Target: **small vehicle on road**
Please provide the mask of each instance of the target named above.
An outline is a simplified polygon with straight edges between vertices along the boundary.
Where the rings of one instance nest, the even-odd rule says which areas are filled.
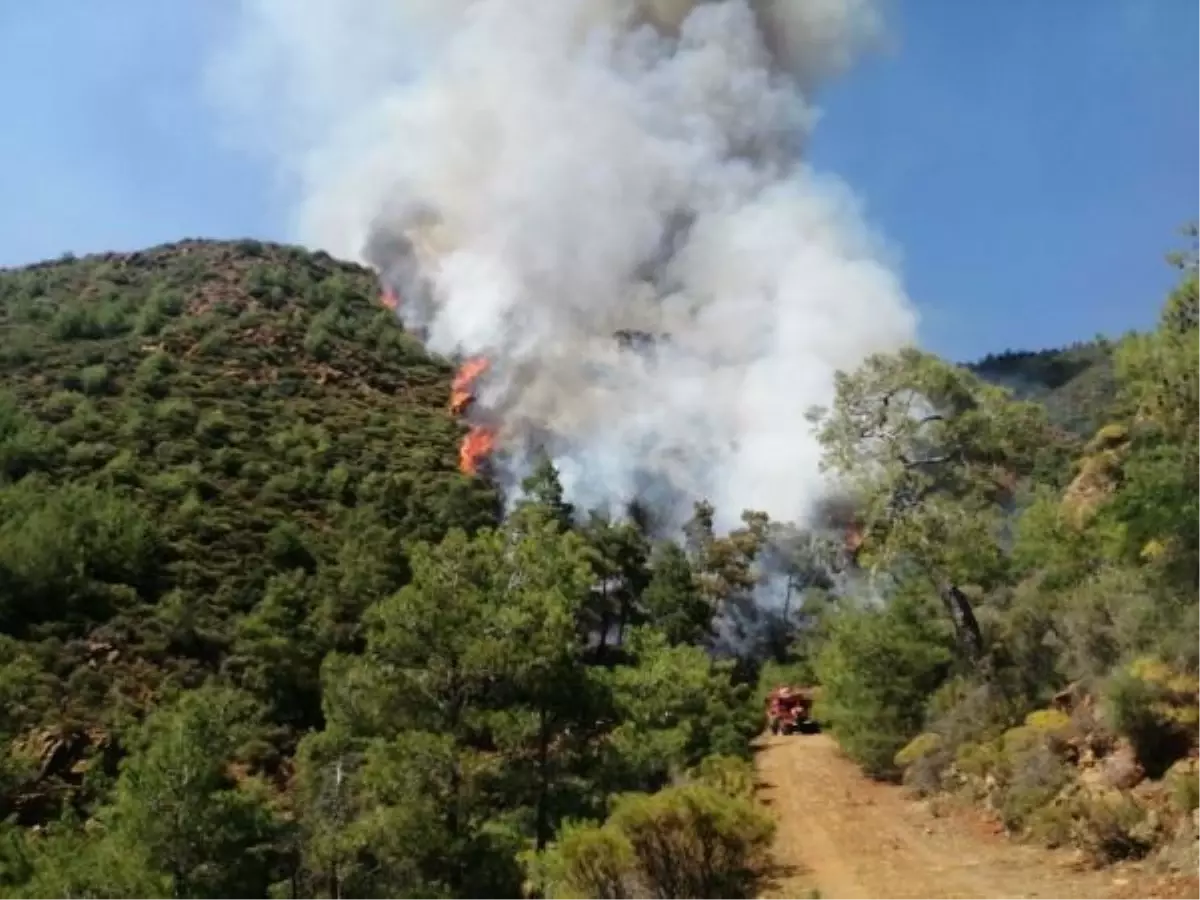
[[[799,731],[808,731],[816,729],[816,724],[812,717],[813,692],[811,688],[787,686],[778,686],[771,691],[767,699],[767,718],[771,734],[789,734]]]

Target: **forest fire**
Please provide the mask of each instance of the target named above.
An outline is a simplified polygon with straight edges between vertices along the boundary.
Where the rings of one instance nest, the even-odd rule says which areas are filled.
[[[464,474],[473,475],[478,474],[480,466],[493,451],[496,443],[496,430],[490,426],[473,425],[460,446],[459,463],[460,469]],[[474,388],[479,378],[488,370],[490,363],[485,357],[478,356],[467,359],[458,370],[452,384],[450,406],[451,412],[456,415],[464,414],[474,399]]]
[[[845,533],[845,547],[849,554],[851,559],[856,559],[861,548],[866,538],[865,525],[861,520],[855,519],[848,527]]]
[[[464,412],[474,398],[473,388],[476,382],[487,370],[490,364],[485,357],[473,357],[465,361],[456,374],[452,384],[450,407],[452,413],[459,416]]]
[[[385,286],[381,292],[380,301],[381,305],[391,311],[395,312],[399,305],[399,298],[397,293],[391,288]]]
[[[494,429],[487,426],[478,425],[473,426],[460,447],[459,460],[460,469],[465,475],[477,475],[480,465],[488,458],[495,448],[496,440],[496,433]]]

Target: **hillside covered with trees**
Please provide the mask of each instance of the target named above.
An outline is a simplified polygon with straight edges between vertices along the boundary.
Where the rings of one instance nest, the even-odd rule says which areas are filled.
[[[525,503],[502,523],[496,490],[457,471],[461,427],[447,410],[452,368],[426,354],[378,302],[372,274],[319,255],[259,243],[188,242],[138,253],[64,260],[0,274],[3,395],[0,405],[0,653],[4,752],[0,766],[0,888],[17,896],[516,896],[532,882],[573,884],[573,863],[529,856],[561,832],[566,849],[598,840],[564,823],[613,816],[599,840],[623,855],[618,878],[636,892],[673,878],[671,892],[748,893],[770,836],[771,822],[749,798],[748,741],[758,728],[746,684],[704,650],[713,604],[681,547],[653,548],[636,526],[591,517],[577,525],[551,467],[534,474]],[[712,874],[662,869],[645,837],[660,825],[694,835],[718,824],[727,862]],[[710,529],[695,539],[720,548]]]
[[[820,684],[819,714],[846,752],[872,774],[993,805],[1015,833],[1094,848],[1098,860],[1147,853],[1174,835],[1196,806],[1197,472],[1197,299],[1195,255],[1178,260],[1182,278],[1155,332],[1048,354],[1009,354],[961,368],[914,350],[875,359],[840,377],[834,405],[814,414],[829,468],[844,480],[859,541],[846,542],[844,515],[806,530],[746,510],[741,529],[719,536],[703,497],[683,535],[649,534],[637,509],[616,522],[570,505],[549,462],[537,467],[510,513],[489,480],[460,474],[449,362],[430,357],[379,302],[372,274],[321,254],[254,242],[187,241],[138,253],[67,259],[0,273],[0,819],[0,892],[15,896],[752,896],[768,873],[772,818],[754,797],[751,741],[762,728],[761,691],[782,680]],[[1113,779],[1118,762],[1141,774]]]
[[[1036,351],[1009,351],[990,355],[966,367],[984,380],[1006,388],[1018,399],[1035,401],[1044,407],[1051,423],[1086,439],[1104,424],[1118,392],[1111,341],[1101,338],[1059,349]]]

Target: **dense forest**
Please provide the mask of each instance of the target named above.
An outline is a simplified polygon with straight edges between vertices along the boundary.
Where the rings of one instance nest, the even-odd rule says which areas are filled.
[[[1014,834],[1082,846],[1103,860],[1152,852],[1190,825],[1197,795],[1197,283],[1195,251],[1173,258],[1181,274],[1155,331],[1044,353],[1007,353],[964,368],[914,350],[872,358],[839,378],[834,403],[811,415],[842,497],[806,528],[745,510],[741,529],[718,535],[703,497],[681,535],[655,533],[636,507],[615,520],[569,504],[550,461],[542,460],[509,505],[489,480],[458,471],[463,428],[450,411],[452,365],[428,355],[379,302],[372,273],[321,254],[256,242],[184,242],[140,252],[61,260],[0,273],[0,733],[0,892],[13,896],[659,896],[752,896],[770,872],[771,815],[755,798],[752,742],[762,729],[762,694],[780,681],[819,685],[818,717],[863,769],[928,794],[951,793],[997,809]]]

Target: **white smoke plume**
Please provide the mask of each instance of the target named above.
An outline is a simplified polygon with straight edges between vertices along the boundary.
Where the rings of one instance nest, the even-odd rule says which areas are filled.
[[[636,496],[669,518],[687,515],[693,498],[708,497],[727,526],[747,507],[787,520],[804,519],[824,490],[806,409],[831,400],[834,371],[912,341],[917,318],[846,187],[803,162],[805,141],[818,118],[811,92],[881,34],[879,15],[866,0],[241,0],[236,35],[211,70],[224,109],[298,187],[297,239],[375,266],[401,297],[400,315],[439,353],[486,356],[491,362],[477,407],[500,426],[499,445],[515,474],[536,446],[550,451],[576,504],[617,508]],[[647,345],[613,338],[617,331],[666,336]]]

